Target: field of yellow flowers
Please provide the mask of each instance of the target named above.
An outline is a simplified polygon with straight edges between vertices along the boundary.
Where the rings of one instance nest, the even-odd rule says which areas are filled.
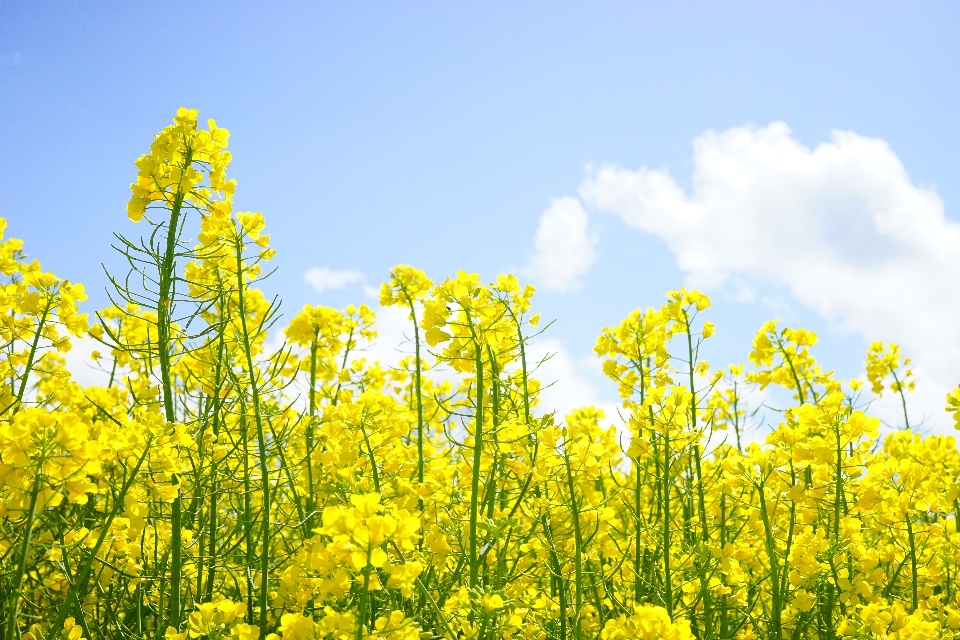
[[[543,330],[531,308],[533,289],[507,274],[489,285],[463,271],[436,284],[415,267],[397,266],[381,289],[381,302],[409,312],[409,356],[391,368],[361,357],[376,332],[370,308],[306,307],[281,328],[278,304],[259,289],[272,253],[262,214],[233,212],[226,129],[198,126],[198,112],[182,108],[139,160],[127,213],[143,236],[117,238],[130,272],[111,276],[112,305],[91,317],[77,311],[85,290],[29,262],[16,238],[0,243],[2,339],[0,402],[0,617],[3,640],[134,638],[405,640],[453,638],[535,640],[925,638],[960,638],[960,455],[953,437],[918,437],[909,430],[907,394],[914,384],[908,362],[895,345],[874,344],[867,355],[867,383],[837,380],[816,364],[813,333],[766,324],[755,337],[749,365],[714,370],[698,353],[715,328],[703,318],[710,300],[696,291],[672,291],[661,308],[634,312],[598,337],[596,351],[623,398],[621,428],[590,406],[559,417],[537,409],[541,386],[528,346]],[[785,387],[795,400],[762,445],[744,438],[747,390],[770,385]],[[103,345],[92,355],[108,383],[86,389],[72,380],[63,360],[74,339],[88,336]],[[893,394],[903,405],[903,428],[879,440],[879,420],[861,410],[877,393]],[[285,346],[273,353],[265,346],[268,329],[284,334]],[[960,419],[960,389],[949,396],[947,409]]]

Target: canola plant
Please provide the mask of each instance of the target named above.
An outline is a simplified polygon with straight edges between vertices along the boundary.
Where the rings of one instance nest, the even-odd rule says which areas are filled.
[[[674,290],[660,309],[637,310],[598,337],[596,351],[623,398],[621,427],[590,406],[559,417],[537,409],[541,386],[529,347],[543,329],[531,307],[533,289],[506,275],[489,284],[463,271],[436,284],[415,268],[398,265],[382,288],[380,302],[408,312],[409,355],[393,368],[365,360],[363,348],[375,338],[375,316],[368,307],[306,307],[281,329],[278,303],[258,289],[273,253],[262,214],[233,212],[226,129],[198,126],[198,112],[182,108],[139,160],[127,214],[143,233],[139,240],[117,235],[129,272],[111,276],[112,305],[90,317],[78,311],[84,288],[42,270],[13,238],[0,243],[0,345],[0,617],[3,640],[114,639],[534,640],[960,638],[960,502],[960,455],[953,437],[922,437],[909,430],[910,364],[895,345],[872,344],[867,356],[867,386],[823,372],[813,357],[814,333],[766,324],[755,337],[749,365],[715,370],[698,354],[715,327],[702,319],[710,300],[696,291]],[[794,400],[762,444],[744,437],[751,413],[744,393],[771,385],[784,387]],[[72,380],[63,356],[80,336],[100,341],[93,358],[106,384],[84,387]],[[903,404],[903,426],[879,441],[879,420],[864,413],[872,396],[891,393]],[[960,389],[949,396],[947,410],[960,420]],[[275,353],[266,347],[270,329],[286,337]]]

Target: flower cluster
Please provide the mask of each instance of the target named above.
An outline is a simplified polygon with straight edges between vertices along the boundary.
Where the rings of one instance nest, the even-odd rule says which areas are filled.
[[[128,216],[148,228],[145,240],[120,242],[132,272],[111,278],[113,304],[99,312],[91,329],[79,308],[84,290],[27,260],[20,240],[0,241],[0,345],[0,623],[5,640],[136,638],[247,640],[540,640],[894,638],[960,638],[960,451],[954,438],[912,432],[907,410],[915,375],[897,345],[872,344],[867,355],[865,381],[837,379],[816,362],[816,334],[767,322],[754,338],[749,364],[715,368],[700,357],[704,342],[715,337],[707,295],[683,288],[669,293],[661,306],[635,310],[599,335],[594,349],[622,401],[617,417],[587,405],[560,417],[541,408],[544,368],[530,347],[544,329],[532,309],[534,288],[506,274],[489,283],[467,271],[435,282],[411,265],[395,266],[379,293],[382,306],[401,306],[409,322],[400,363],[389,367],[365,357],[377,337],[376,318],[368,306],[306,306],[281,327],[278,302],[264,294],[265,262],[274,256],[262,214],[233,212],[226,129],[198,127],[196,111],[182,109],[139,161]],[[102,370],[103,384],[83,387],[72,379],[63,359],[77,336],[100,341],[92,364]],[[763,432],[748,392],[773,386],[784,388],[788,405],[764,414],[774,426]],[[869,411],[873,397],[895,393],[903,407],[903,424],[883,426]],[[960,424],[960,386],[947,397],[947,409]]]

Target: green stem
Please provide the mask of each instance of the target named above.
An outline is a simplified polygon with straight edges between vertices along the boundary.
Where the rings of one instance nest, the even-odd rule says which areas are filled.
[[[909,544],[910,548],[911,570],[911,594],[912,598],[911,602],[912,606],[911,613],[917,610],[919,604],[918,597],[918,575],[917,558],[915,538],[909,513],[906,513],[906,520]]]
[[[547,512],[543,516],[544,529],[549,545],[549,555],[550,561],[557,586],[559,602],[559,619],[560,627],[559,640],[566,640],[567,630],[567,613],[566,590],[563,577],[562,570],[554,541],[551,523]]]
[[[770,626],[768,635],[771,640],[781,640],[781,621],[783,605],[781,600],[780,583],[780,576],[772,528],[767,510],[765,494],[765,483],[760,483],[758,489],[761,517],[765,535],[765,543],[770,565],[771,587],[771,609]]]
[[[21,591],[31,544],[36,512],[36,507],[40,488],[42,459],[36,471],[30,497],[30,503],[28,508],[27,525],[24,537],[23,546],[14,583],[13,594],[10,604],[10,609],[4,636],[5,640],[14,640],[18,630],[19,604],[21,596]]]
[[[255,591],[250,569],[254,564],[253,555],[255,550],[253,539],[253,512],[252,499],[253,491],[250,480],[249,453],[249,430],[246,417],[246,406],[241,393],[240,398],[240,427],[242,447],[241,451],[243,472],[242,476],[244,489],[243,494],[244,507],[242,520],[244,539],[245,562],[244,569],[247,582],[247,609],[246,614],[248,623],[252,623],[254,613],[253,600]]]
[[[48,298],[45,308],[39,320],[32,344],[29,352],[27,361],[19,390],[16,397],[16,401],[13,406],[19,407],[22,403],[26,390],[30,374],[34,365],[36,354],[39,348],[39,343],[44,325],[47,319],[53,302]]]
[[[217,546],[218,496],[219,488],[217,480],[218,464],[216,459],[212,456],[210,474],[210,485],[209,530],[208,563],[206,585],[206,600],[211,602],[213,597],[216,566]],[[213,440],[215,448],[219,438],[222,407],[221,397],[223,382],[224,334],[222,322],[218,331],[218,339],[217,362],[215,370],[215,381],[213,401]]]
[[[94,560],[98,559],[97,555],[111,529],[111,525],[124,503],[126,494],[136,478],[142,465],[148,454],[152,441],[152,435],[144,445],[144,449],[132,471],[122,486],[115,499],[110,512],[102,526],[97,541],[87,556],[67,594],[64,604],[60,607],[57,618],[47,633],[46,640],[52,640],[62,629],[65,620],[86,594],[87,583],[90,577]]]
[[[702,477],[701,455],[698,434],[693,453],[695,465],[698,506],[701,531],[701,540],[706,548],[709,542],[709,535],[705,503],[705,490]],[[697,425],[697,391],[694,378],[695,356],[692,340],[692,333],[689,317],[685,310],[684,315],[688,348],[688,362],[689,384],[691,396],[690,411],[690,424],[692,433],[696,433]],[[712,613],[710,600],[708,567],[705,562],[700,569],[701,591],[703,597],[704,627],[705,637],[709,638],[713,637]]]
[[[633,464],[635,476],[634,505],[635,534],[634,547],[634,599],[636,604],[640,604],[642,584],[641,577],[641,566],[643,549],[641,521],[641,512],[642,490],[643,486],[640,465],[640,458],[638,457],[633,459]]]
[[[379,494],[381,490],[379,476],[376,459],[367,433],[364,424],[364,418],[361,416],[360,428],[371,466],[373,483],[374,482],[374,490]]]
[[[360,595],[359,611],[359,615],[356,621],[355,636],[355,640],[363,640],[364,634],[364,626],[366,622],[369,597],[370,572],[371,568],[370,562],[372,549],[368,549],[366,565],[363,570],[363,589]]]
[[[664,605],[672,619],[673,611],[672,577],[670,564],[671,540],[671,522],[670,499],[671,482],[670,465],[670,446],[669,425],[665,423],[663,433],[663,450],[664,454],[663,463],[662,491],[663,511],[662,536],[664,575]]]
[[[895,382],[897,390],[900,396],[905,422],[905,429],[909,430],[910,426],[907,411],[905,396],[902,385],[899,380],[895,370],[891,368],[890,370]]]
[[[315,509],[314,496],[314,481],[312,460],[314,444],[314,433],[316,410],[317,353],[318,347],[319,327],[314,327],[314,336],[311,343],[310,358],[309,415],[306,430],[306,444],[307,490],[306,502],[307,518],[307,530],[313,532],[314,513]]]
[[[572,471],[566,441],[564,447],[564,457],[567,479],[568,490],[571,498],[571,512],[574,530],[575,591],[574,595],[575,601],[573,620],[573,636],[578,640],[580,636],[580,615],[582,607],[582,555],[583,543],[579,517],[579,507],[577,503]]]
[[[424,480],[424,426],[422,392],[422,366],[420,352],[421,346],[414,302],[404,286],[402,291],[407,301],[413,322],[415,343],[415,388],[418,424],[417,429],[417,440],[418,462],[417,472],[418,476],[418,482],[422,484]],[[421,500],[419,508],[423,509],[423,504]]]
[[[243,245],[239,237],[236,242],[237,294],[238,310],[241,327],[241,332],[253,403],[253,412],[257,433],[258,449],[261,478],[262,504],[261,508],[262,518],[261,528],[262,536],[262,550],[260,567],[261,581],[259,594],[260,606],[260,615],[259,626],[262,634],[266,635],[267,627],[268,597],[269,592],[268,579],[270,556],[270,482],[265,437],[261,412],[258,380],[252,357],[252,351],[246,316],[244,272],[242,257]]]
[[[478,542],[478,518],[480,491],[480,468],[482,459],[483,441],[484,397],[484,376],[482,356],[482,349],[478,338],[474,332],[476,377],[476,404],[473,455],[469,533],[470,575],[470,588],[478,587],[479,579]]]
[[[177,497],[173,500],[171,519],[171,582],[170,586],[171,592],[168,617],[172,626],[179,629],[180,615],[182,611],[181,594],[182,566],[182,500],[180,494],[179,478],[175,475],[173,479],[177,482]]]
[[[790,371],[798,392],[798,398],[801,405],[805,403],[805,397],[802,384],[791,359],[782,344],[782,339],[778,344],[778,346],[781,356],[788,365]]]
[[[639,456],[632,460],[635,476],[634,499],[634,518],[635,522],[634,537],[634,602],[640,605],[642,593],[641,569],[643,552],[642,530],[641,526],[643,479],[641,472],[641,460]],[[646,373],[644,369],[642,357],[632,362],[639,375],[640,385],[640,400],[641,408],[645,401],[646,393]],[[638,436],[643,437],[642,425],[638,429]],[[652,413],[651,409],[651,433],[653,432]]]
[[[180,217],[185,196],[182,190],[182,185],[178,185],[177,191],[173,201],[167,230],[165,250],[162,259],[159,277],[159,294],[157,304],[157,339],[158,357],[160,366],[165,418],[168,423],[175,422],[174,400],[171,376],[171,331],[175,283],[175,266],[174,261],[180,226]],[[168,615],[171,626],[179,629],[181,612],[182,534],[181,527],[182,505],[178,479],[175,475],[174,480],[178,484],[177,495],[174,500],[171,524],[171,548],[172,552],[171,573],[171,596]],[[193,152],[192,145],[187,147],[183,164],[184,169],[191,166]]]

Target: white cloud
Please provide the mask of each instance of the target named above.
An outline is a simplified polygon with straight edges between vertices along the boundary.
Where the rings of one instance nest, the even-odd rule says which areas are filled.
[[[365,279],[363,273],[355,270],[333,270],[326,267],[310,268],[304,275],[304,280],[313,287],[316,292],[321,293],[328,290],[332,290],[341,289],[353,284],[361,282]]]
[[[107,356],[104,360],[111,362],[108,348],[90,336],[71,337],[71,350],[64,355],[67,370],[71,372],[73,380],[82,386],[106,386],[109,381],[109,373],[98,366],[91,357],[95,350]]]
[[[594,261],[594,250],[597,240],[588,234],[588,216],[577,199],[571,196],[552,200],[550,206],[541,216],[534,240],[535,250],[528,271],[548,288],[560,291],[565,291],[579,286],[578,278],[588,272]]]
[[[383,366],[394,367],[405,357],[414,355],[415,347],[413,338],[414,328],[409,316],[409,311],[406,307],[398,306],[385,307],[381,306],[375,306],[377,336],[370,346],[365,349],[364,357],[370,360],[378,360]],[[429,360],[426,354],[426,345],[423,343],[421,355],[425,360]],[[423,339],[421,330],[421,340]]]
[[[785,285],[796,299],[844,329],[857,332],[867,339],[897,341],[915,359],[919,382],[914,404],[939,429],[947,424],[942,409],[944,392],[960,380],[960,289],[955,282],[960,270],[960,224],[945,219],[943,202],[932,189],[914,185],[899,158],[884,141],[836,130],[830,140],[811,150],[794,139],[787,125],[779,121],[766,127],[736,127],[720,133],[707,132],[694,141],[693,191],[687,194],[666,171],[604,167],[581,184],[580,197],[597,208],[617,214],[625,223],[665,240],[692,287],[715,288],[732,278]]]
[[[530,346],[527,356],[529,365],[543,361],[541,365],[531,375],[542,383],[543,387],[537,414],[556,412],[556,418],[559,422],[574,409],[586,406],[592,406],[603,409],[606,423],[622,424],[617,411],[618,403],[604,400],[600,391],[588,373],[596,370],[598,360],[592,355],[580,361],[575,360],[560,341],[554,338],[540,338]]]

